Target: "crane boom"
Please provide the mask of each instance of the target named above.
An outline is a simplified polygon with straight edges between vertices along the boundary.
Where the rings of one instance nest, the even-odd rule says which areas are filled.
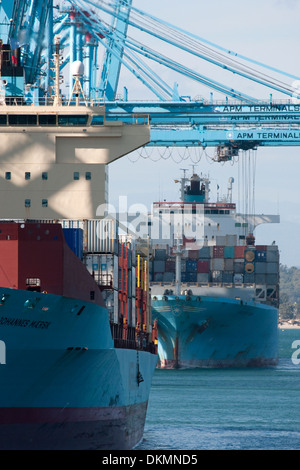
[[[26,86],[51,88],[52,82],[49,74],[52,44],[55,34],[59,33],[64,51],[64,58],[60,67],[61,74],[66,73],[67,65],[78,59],[86,62],[86,72],[83,82],[88,99],[95,105],[99,97],[101,104],[105,101],[106,121],[121,121],[125,123],[149,121],[151,130],[150,146],[216,146],[220,148],[220,154],[229,155],[241,149],[255,148],[259,146],[298,146],[300,142],[300,86],[295,86],[253,67],[260,67],[277,74],[300,81],[297,76],[236,53],[188,32],[135,7],[132,0],[64,0],[53,10],[53,0],[2,0],[0,11],[7,28],[10,18],[9,41],[21,45],[21,64],[25,69]],[[235,89],[218,80],[206,76],[177,59],[178,51],[182,51],[250,81],[268,88],[270,93],[268,100],[262,100]],[[225,101],[214,102],[211,91],[211,101],[200,98],[194,99],[179,94],[177,85],[169,86],[161,74],[150,67],[154,62],[188,79],[194,80],[225,96]],[[156,96],[156,100],[128,101],[127,88],[123,99],[117,98],[121,67],[125,67]],[[138,31],[175,48],[177,60],[162,54],[162,47],[157,50],[127,34],[130,26],[130,32]],[[98,63],[98,46],[104,50],[104,59],[101,68]],[[28,93],[26,100],[30,105],[33,94]],[[279,99],[273,97],[273,91],[279,94]],[[288,100],[283,101],[280,95],[288,96]],[[5,28],[3,24],[1,31],[3,37]]]
[[[109,47],[106,51],[101,77],[100,87],[99,85],[100,96],[108,100],[112,100],[115,99],[117,91],[121,65],[120,59],[123,57],[124,43],[128,27],[128,19],[130,12],[132,0],[128,0],[127,2],[116,2],[114,8],[115,15],[112,16],[111,30],[115,31],[119,39],[118,43],[114,38],[109,38]],[[115,50],[116,54],[111,53],[110,49]],[[120,16],[120,11],[122,11],[122,16]]]

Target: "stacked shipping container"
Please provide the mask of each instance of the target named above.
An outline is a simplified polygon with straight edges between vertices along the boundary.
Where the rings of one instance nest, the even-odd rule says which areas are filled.
[[[65,240],[70,249],[75,253],[78,258],[82,259],[83,257],[83,230],[80,228],[63,228],[63,232]]]
[[[152,328],[151,313],[151,299],[149,287],[149,269],[148,264],[149,254],[143,245],[142,250],[138,244],[128,236],[118,236],[118,224],[112,220],[102,220],[96,219],[87,221],[65,220],[61,221],[66,242],[75,254],[82,259],[88,270],[97,282],[101,290],[109,312],[113,335],[119,346],[129,347],[134,346],[138,343],[141,348],[145,349],[157,335],[157,328]]]
[[[279,281],[279,254],[278,247],[274,245],[268,246],[252,246],[217,245],[213,246],[205,246],[198,250],[185,250],[181,260],[181,281],[184,283],[190,283],[205,284],[209,283],[236,284],[244,284],[267,285],[277,286]],[[153,282],[168,282],[173,283],[175,280],[175,258],[166,246],[164,249],[160,247],[153,250],[153,258],[151,276]],[[228,238],[233,241],[235,237],[226,236],[224,240]]]

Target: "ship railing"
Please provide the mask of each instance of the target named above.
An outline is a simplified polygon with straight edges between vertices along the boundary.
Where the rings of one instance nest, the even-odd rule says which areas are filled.
[[[290,105],[294,106],[295,104],[298,105],[298,103],[294,103],[292,99],[272,99],[272,102],[270,99],[260,100],[258,104],[257,102],[253,103],[245,104],[245,102],[241,100],[235,99],[229,100],[231,99],[225,100],[208,100],[198,95],[191,100],[193,101],[202,101],[204,105],[209,105],[216,106],[214,105],[231,106],[241,105],[246,106],[244,105],[251,107],[259,107],[264,105],[267,106],[286,105]]]
[[[18,97],[6,97],[4,102],[0,103],[0,105],[4,107],[9,106],[9,107],[20,106],[66,106],[89,106],[96,107],[101,106],[102,108],[105,104],[105,100],[101,98],[85,100],[86,99],[81,98],[78,100],[74,98],[70,100],[67,98],[62,96],[59,101],[55,101],[54,96],[47,96],[39,98],[34,98],[32,102],[32,99],[28,100],[22,96]]]
[[[137,331],[135,327],[127,326],[126,327],[121,324],[111,323],[111,330],[115,348],[126,349],[130,349],[150,352],[154,354],[156,353],[156,347],[153,342],[150,342],[149,338],[149,334],[142,331]]]
[[[154,344],[152,343],[146,343],[146,345],[142,347],[136,342],[134,341],[118,339],[114,339],[114,347],[118,349],[129,349],[143,351],[149,352],[155,354],[156,354],[156,348]]]
[[[298,109],[299,103],[294,103],[292,99],[282,100],[262,100],[257,103],[244,104],[246,103],[241,100],[207,100],[199,95],[191,99],[190,97],[184,101],[189,103],[194,102],[199,102],[205,106],[248,106],[251,108],[255,108],[259,111],[262,106],[269,107],[284,106],[282,105],[296,107],[296,111]],[[12,97],[6,96],[4,102],[0,104],[13,106],[17,104],[32,105],[30,104],[39,105],[39,104],[46,105],[53,105],[55,99],[54,95],[39,97],[23,97],[22,95],[18,97]],[[90,98],[81,96],[72,98],[62,95],[61,95],[59,100],[62,105],[72,105],[79,102],[79,105],[85,105],[87,104],[93,106],[103,105],[105,102],[105,97]],[[141,100],[135,99],[135,103],[142,103],[146,102],[150,104],[153,103],[153,100]],[[126,103],[119,95],[115,101]]]
[[[279,300],[278,296],[274,297],[270,296],[266,294],[265,298],[256,297],[255,292],[257,285],[253,283],[221,283],[215,282],[199,283],[192,282],[188,283],[181,283],[181,291],[188,290],[193,290],[193,288],[201,287],[208,288],[243,288],[248,290],[252,289],[254,294],[252,299],[261,303],[272,306],[278,308],[279,304]],[[170,286],[174,286],[174,283],[166,282],[151,282],[151,286],[159,286],[163,288],[167,288]],[[243,300],[239,297],[234,297],[238,300]],[[152,295],[155,297],[157,293]],[[196,292],[194,295],[198,295]],[[174,295],[173,293],[168,295]]]
[[[181,284],[182,288],[195,286],[196,287],[237,287],[254,288],[256,284],[252,283],[235,283],[215,282],[181,282]],[[161,287],[174,285],[174,282],[155,282],[151,281],[151,286],[161,286]]]

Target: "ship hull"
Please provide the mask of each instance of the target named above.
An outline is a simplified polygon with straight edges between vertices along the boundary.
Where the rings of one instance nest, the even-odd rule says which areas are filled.
[[[0,288],[0,338],[5,347],[0,366],[0,449],[132,449],[142,438],[152,377],[158,357],[150,352],[115,348],[112,339],[107,310],[98,305],[56,295]],[[143,382],[138,380],[138,374],[142,375]]]
[[[152,316],[158,320],[158,342],[159,364],[160,368],[205,368],[260,367],[276,365],[278,360],[278,310],[271,306],[254,302],[220,297],[192,296],[188,298],[184,296],[159,296],[152,297]]]
[[[1,419],[0,431],[1,439],[0,450],[7,450],[128,450],[132,449],[142,440],[147,407],[147,402],[131,405],[124,407],[74,408],[60,408],[4,408],[0,409]]]

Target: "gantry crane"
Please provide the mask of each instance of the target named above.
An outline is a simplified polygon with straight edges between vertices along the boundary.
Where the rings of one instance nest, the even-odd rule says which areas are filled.
[[[149,116],[151,127],[151,146],[189,146],[216,147],[219,161],[230,159],[241,149],[245,150],[265,146],[298,146],[300,142],[300,88],[273,77],[279,74],[297,83],[298,77],[240,55],[174,26],[135,7],[133,0],[56,0],[55,5],[52,0],[2,0],[1,8],[2,30],[13,48],[21,47],[21,62],[25,69],[25,79],[28,103],[44,99],[53,86],[52,59],[54,37],[58,35],[64,52],[60,70],[65,82],[69,81],[69,94],[73,84],[69,65],[78,60],[85,64],[85,74],[82,78],[86,96],[89,101],[105,103],[107,120],[120,120],[127,122]],[[211,79],[162,53],[163,48],[158,51],[128,35],[129,27],[142,32],[222,69],[268,88],[268,99],[263,101]],[[218,92],[225,96],[223,103],[214,103],[212,93],[209,99],[181,96],[176,85],[170,86],[149,66],[149,60],[154,61],[210,88],[210,92]],[[124,66],[154,94],[155,101],[129,101],[126,87],[122,97],[118,97],[120,70]],[[285,95],[285,101],[277,102],[273,97],[274,92]],[[98,48],[105,48],[104,60],[100,66]]]

